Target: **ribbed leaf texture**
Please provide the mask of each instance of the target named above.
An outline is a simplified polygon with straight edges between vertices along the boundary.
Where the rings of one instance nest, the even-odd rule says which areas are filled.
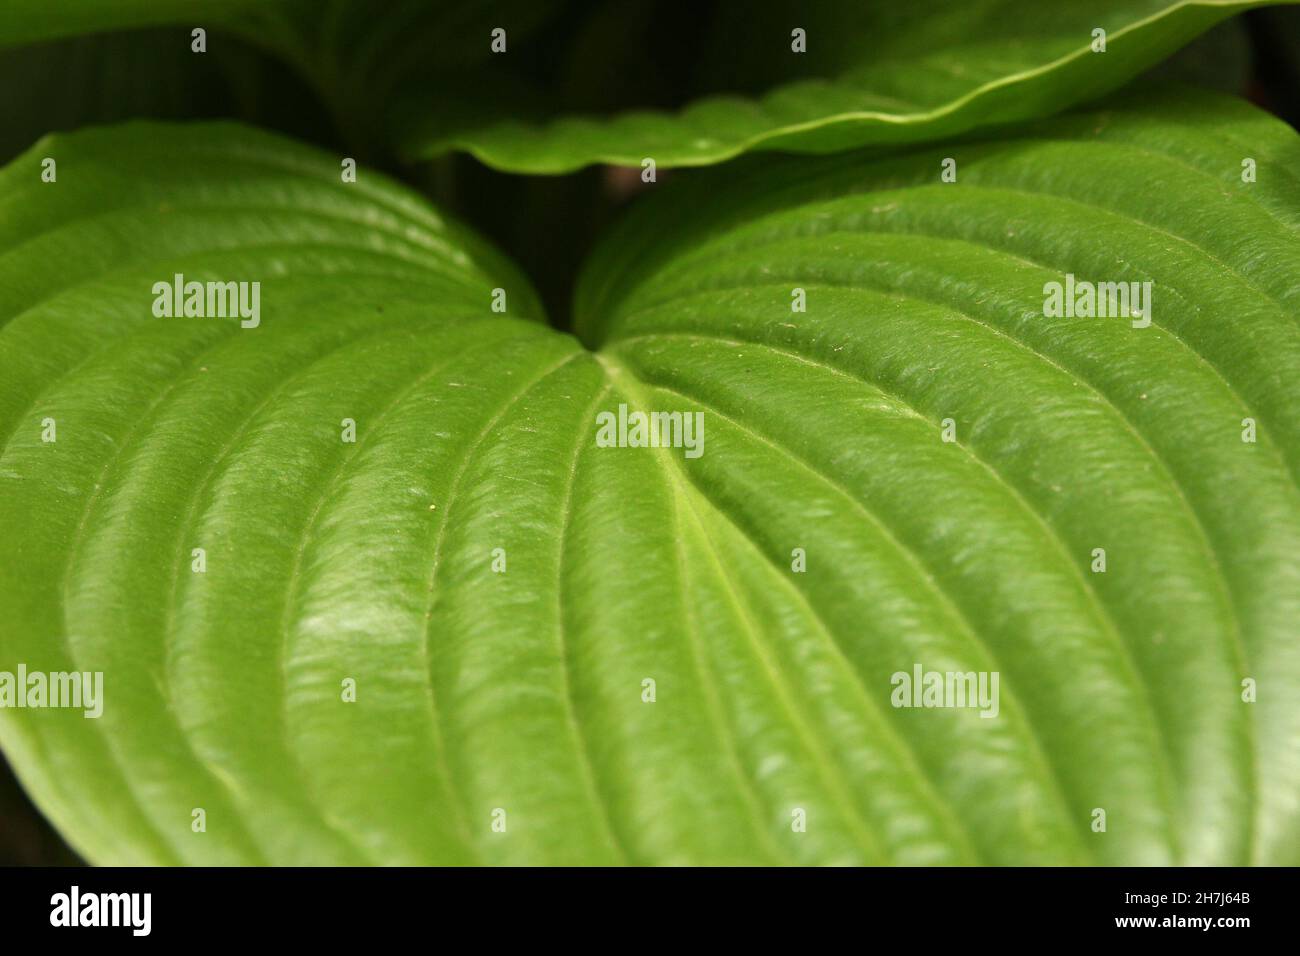
[[[788,158],[726,167],[651,196],[594,257],[579,289],[575,337],[545,325],[527,285],[490,249],[408,192],[363,169],[357,184],[340,183],[338,159],[233,125],[131,125],[45,139],[0,175],[0,669],[103,671],[103,717],[67,710],[0,709],[0,741],[29,791],[79,850],[96,863],[798,863],[1300,863],[1300,570],[1300,379],[1300,139],[1282,124],[1232,100],[1172,93],[892,158]],[[261,281],[260,322],[154,316],[152,286],[179,272],[188,280]],[[1077,280],[1152,282],[1149,322],[1044,315],[1045,285]],[[600,446],[596,415],[618,409],[703,413],[703,450]],[[915,669],[1000,675],[999,709],[894,707],[894,675]],[[58,157],[58,183],[40,181],[41,158]]]

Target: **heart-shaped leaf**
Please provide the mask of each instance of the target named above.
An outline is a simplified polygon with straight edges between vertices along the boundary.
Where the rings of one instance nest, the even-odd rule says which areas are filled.
[[[103,672],[102,717],[70,709],[0,708],[0,740],[32,795],[94,862],[453,863],[1295,863],[1300,842],[1300,650],[1295,641],[1300,543],[1300,328],[1300,139],[1283,125],[1229,99],[1173,96],[1060,118],[1008,136],[892,157],[765,158],[663,188],[597,254],[578,291],[578,339],[540,324],[527,287],[482,244],[377,175],[342,184],[333,159],[233,126],[129,126],[45,140],[1,173],[0,334],[0,670]],[[261,281],[259,320],[155,316],[154,285],[185,281]],[[1054,315],[1051,283],[1138,283],[1142,311],[1128,316]],[[630,447],[644,412],[682,413],[668,447]],[[985,699],[929,696],[929,675],[968,674]],[[40,181],[45,156],[58,158],[58,182]]]

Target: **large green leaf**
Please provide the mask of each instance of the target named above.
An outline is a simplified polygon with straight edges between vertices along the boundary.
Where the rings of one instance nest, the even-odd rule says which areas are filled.
[[[478,95],[469,87],[456,97],[420,97],[398,117],[398,142],[408,157],[429,157],[448,149],[463,149],[497,169],[529,173],[562,173],[596,162],[636,166],[651,157],[661,167],[710,165],[756,149],[821,154],[862,146],[932,141],[973,128],[1046,115],[1113,90],[1224,18],[1254,4],[1223,0],[1107,0],[1097,3],[1044,3],[1039,0],[981,0],[957,4],[947,0],[870,4],[849,0],[812,4],[783,0],[760,2],[724,2],[697,60],[715,65],[713,83],[729,94],[767,80],[768,90],[755,96],[719,95],[697,99],[677,111],[641,110],[598,116],[562,112],[546,119],[527,116],[525,86],[509,97],[492,88]],[[672,56],[672,48],[638,52],[644,33],[634,31],[608,44],[608,72],[579,85],[582,90],[620,84],[625,73],[650,70],[656,59]],[[686,35],[705,27],[685,20],[667,41],[673,46],[690,42]],[[806,30],[807,53],[791,52],[791,30]],[[1095,29],[1105,31],[1105,52],[1093,51]],[[544,99],[552,114],[561,98],[554,94]],[[493,58],[506,71],[508,57]],[[599,55],[582,47],[584,59]]]
[[[893,157],[770,158],[712,172],[652,198],[594,259],[579,291],[578,339],[540,324],[526,288],[483,245],[373,174],[342,185],[333,160],[233,126],[131,126],[45,140],[0,175],[0,420],[0,669],[104,671],[105,712],[0,709],[0,740],[31,793],[81,851],[97,862],[920,863],[1295,863],[1300,842],[1300,573],[1300,421],[1300,284],[1300,139],[1281,124],[1229,99],[1167,97],[1058,119],[1008,136]],[[262,281],[262,323],[153,317],[151,284],[173,276]],[[1152,324],[1043,315],[1044,284],[1070,273],[1089,281],[1153,281]],[[999,672],[1000,712],[891,707],[892,675],[913,669]],[[704,413],[704,451],[598,447],[595,415],[618,407]],[[59,182],[40,183],[41,157],[59,156]],[[507,288],[510,318],[489,311],[493,287]],[[957,159],[957,182],[939,181],[943,158]],[[1242,158],[1257,161],[1258,182],[1241,182]],[[341,419],[357,421],[357,442],[341,441]],[[807,292],[807,312],[791,312],[793,287]],[[193,808],[206,809],[207,832],[191,831]],[[1241,441],[1245,417],[1258,421],[1257,442]]]

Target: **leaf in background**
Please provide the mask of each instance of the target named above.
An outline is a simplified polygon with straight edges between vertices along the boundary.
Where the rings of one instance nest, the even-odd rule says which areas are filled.
[[[244,96],[277,97],[283,79],[259,74],[262,69],[243,47],[246,41],[278,56],[311,85],[356,154],[383,155],[387,152],[386,107],[399,88],[439,96],[464,70],[489,57],[490,29],[504,23],[517,43],[565,6],[567,0],[512,0],[508,2],[396,0],[377,6],[367,0],[75,0],[9,0],[0,11],[0,48],[140,27],[160,27],[141,43],[153,46],[146,51],[106,40],[72,46],[74,67],[110,77],[150,78],[131,85],[146,90],[145,107],[131,114],[131,105],[118,98],[110,104],[116,115],[159,116],[167,99],[189,99],[212,85],[208,60],[225,57],[226,82],[244,81]],[[34,46],[17,64],[28,69],[52,60],[55,67],[65,68],[68,46]],[[204,54],[191,53],[191,29],[201,27],[211,34]],[[69,80],[58,74],[44,83],[47,98]],[[28,71],[24,77],[26,87],[41,80]],[[84,96],[88,86],[71,87]],[[234,44],[221,31],[234,34]]]
[[[0,13],[0,46],[141,26],[177,26],[177,50],[187,50],[191,26],[230,31],[284,58],[316,91],[355,154],[385,158],[394,148],[408,161],[463,149],[494,168],[523,173],[561,173],[599,162],[636,166],[649,156],[661,167],[710,165],[759,148],[821,154],[867,145],[930,141],[978,127],[1046,115],[1112,90],[1233,13],[1282,0],[1104,0],[1087,6],[1047,4],[1034,0],[985,0],[957,5],[945,0],[875,5],[846,0],[810,5],[792,0],[720,0],[667,16],[658,4],[627,0],[614,4],[560,0],[503,3],[400,0],[377,9],[363,0],[237,0],[190,3],[179,0],[12,0]],[[489,33],[496,26],[507,28],[510,44],[505,55],[489,55]],[[797,25],[808,32],[807,54],[790,52],[790,30]],[[1092,30],[1107,30],[1107,52],[1092,53]],[[196,80],[189,71],[168,70],[182,91]],[[1224,56],[1240,58],[1231,42]]]
[[[260,7],[282,9],[302,4],[303,0],[8,0],[0,9],[0,47],[76,36],[99,32],[172,24],[191,24],[199,28],[206,20],[242,16]]]
[[[374,175],[343,187],[334,160],[234,126],[133,126],[46,140],[2,173],[4,326],[0,334],[0,668],[104,670],[106,709],[98,721],[60,710],[0,710],[0,741],[35,799],[93,862],[888,863],[1296,863],[1300,725],[1298,421],[1300,186],[1295,133],[1240,103],[1201,96],[1121,105],[1024,129],[1002,143],[969,143],[873,161],[859,155],[740,164],[652,197],[595,259],[578,295],[582,339],[487,311],[491,288],[508,285],[511,315],[537,317],[527,291],[482,244]],[[178,270],[193,278],[262,279],[262,325],[151,316],[149,287]],[[1065,275],[1154,282],[1153,323],[1043,317],[1043,285]],[[617,407],[704,412],[705,452],[596,447],[594,414]],[[893,672],[999,671],[1001,713],[890,707]],[[39,183],[39,158],[60,155],[59,183]],[[1242,154],[1258,159],[1259,182],[1240,182]],[[957,156],[958,182],[937,181],[943,156]],[[1242,703],[1242,677],[1259,680],[1259,702]],[[1108,549],[1107,573],[1089,572],[1094,547]],[[191,573],[191,548],[207,548],[207,572]],[[190,810],[207,809],[207,833],[190,832]],[[807,313],[790,312],[793,286],[807,289]],[[340,442],[341,418],[357,420],[357,443]],[[1240,440],[1245,416],[1259,421],[1258,443]],[[41,443],[43,418],[58,420],[57,443]],[[1090,832],[1094,807],[1108,811],[1107,833]],[[791,549],[807,550],[807,571],[791,573]],[[791,809],[807,811],[807,832],[791,832]],[[357,702],[339,700],[344,678],[357,681]]]
[[[661,47],[646,52],[642,32],[629,37],[610,29],[607,84],[626,85],[628,74],[658,76],[650,64],[675,55],[675,49],[706,31],[706,48],[694,50],[690,62],[713,63],[718,74],[703,81],[724,92],[767,90],[759,95],[711,95],[672,111],[625,110],[609,116],[559,115],[549,118],[520,115],[526,97],[487,91],[475,74],[451,97],[409,99],[396,112],[396,139],[407,158],[428,158],[450,149],[466,150],[485,163],[504,170],[540,174],[563,173],[597,162],[637,166],[648,156],[661,167],[710,165],[756,149],[827,153],[862,146],[930,141],[978,127],[1047,115],[1115,89],[1229,15],[1257,4],[1246,2],[1170,2],[1166,0],[1113,0],[1085,5],[1043,3],[1038,0],[987,0],[957,4],[944,0],[867,5],[853,0],[813,5],[773,0],[767,3],[725,2],[711,26],[690,17],[675,20]],[[790,32],[796,25],[807,30],[807,54],[792,54]],[[1094,27],[1107,31],[1106,52],[1091,52]],[[603,89],[606,83],[590,82],[565,86],[565,91]],[[489,64],[507,72],[510,58],[497,56]],[[584,63],[599,46],[587,43]]]
[[[213,43],[204,57],[190,52],[188,33],[165,27],[56,40],[0,51],[0,113],[6,120],[0,131],[0,160],[8,162],[45,134],[137,118],[177,120],[233,118],[305,137],[319,137],[331,124],[315,94],[283,62],[232,36]]]

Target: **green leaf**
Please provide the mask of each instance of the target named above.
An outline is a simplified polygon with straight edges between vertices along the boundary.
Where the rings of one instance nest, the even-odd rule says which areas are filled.
[[[714,164],[757,149],[822,154],[858,147],[931,141],[979,127],[1043,116],[1110,92],[1223,19],[1256,3],[1215,0],[1176,3],[1169,0],[1112,0],[1089,4],[1045,4],[1036,0],[985,0],[956,4],[947,0],[865,5],[856,0],[810,5],[776,0],[765,3],[724,3],[705,53],[695,58],[723,74],[714,80],[726,90],[788,75],[792,78],[755,96],[715,95],[696,100],[677,110],[628,110],[605,116],[565,113],[545,119],[519,115],[529,90],[501,93],[476,76],[454,96],[435,101],[424,95],[396,111],[397,142],[407,158],[428,158],[451,149],[464,150],[497,169],[534,174],[564,173],[595,162],[635,166],[652,157],[660,168]],[[645,69],[636,48],[644,42],[640,34],[627,38],[604,81],[618,85],[623,71]],[[791,52],[791,28],[806,29],[807,53]],[[1094,29],[1105,30],[1106,51],[1093,52]],[[688,43],[679,30],[672,43]]]
[[[1026,127],[1000,142],[969,142],[892,157],[772,158],[729,166],[654,195],[596,255],[578,291],[578,339],[540,324],[527,287],[479,241],[373,173],[342,185],[335,160],[235,126],[129,126],[47,139],[1,173],[0,488],[0,669],[104,671],[103,717],[56,709],[0,709],[0,741],[30,793],[93,862],[286,863],[1293,863],[1300,843],[1300,650],[1292,637],[1300,600],[1300,425],[1297,408],[1300,141],[1290,129],[1233,100],[1169,95]],[[261,321],[153,317],[151,285],[178,272],[191,279],[262,280]],[[1153,281],[1152,323],[1044,316],[1044,284],[1069,274],[1096,281]],[[599,447],[595,415],[618,407],[704,413],[704,450]],[[891,707],[894,674],[998,671],[999,711]],[[60,157],[57,184],[39,181],[45,155]],[[509,317],[490,312],[495,287],[508,288]],[[957,182],[939,181],[943,158],[957,159]],[[1258,182],[1240,180],[1245,156],[1257,160]],[[806,290],[807,312],[791,312],[792,288]],[[1258,681],[1258,701],[1242,701],[1242,679]],[[356,420],[356,443],[341,441],[342,419]]]
[[[308,804],[283,737],[277,656],[290,631],[240,583],[251,572],[283,603],[292,574],[272,561],[307,557],[286,537],[284,551],[243,538],[211,509],[239,468],[249,466],[298,401],[327,401],[298,423],[297,463],[270,451],[264,494],[239,506],[275,534],[284,493],[315,508],[327,486],[347,497],[341,468],[358,447],[340,443],[340,420],[378,421],[385,402],[458,375],[452,357],[493,369],[489,391],[514,387],[523,366],[574,349],[537,322],[488,319],[493,288],[505,288],[513,316],[534,317],[540,312],[527,285],[489,249],[420,201],[363,170],[356,184],[341,183],[339,161],[233,125],[157,126],[140,124],[46,139],[3,171],[1,414],[8,455],[1,466],[4,556],[0,660],[48,670],[84,665],[109,674],[102,720],[59,711],[0,710],[5,751],[45,810],[90,859],[101,862],[341,861],[377,858],[352,847]],[[264,322],[249,330],[232,320],[159,320],[152,315],[152,285],[180,273],[190,280],[260,280]],[[427,475],[391,488],[428,531],[433,490]],[[408,818],[425,794],[399,771],[386,810]],[[393,858],[456,858],[432,828]],[[385,667],[383,649],[371,648],[348,667],[369,695],[368,672]],[[131,599],[102,601],[83,573],[112,577]],[[29,416],[54,419],[56,443],[30,442]],[[191,808],[206,807],[214,840],[199,841],[189,830]],[[220,623],[220,647],[194,641],[208,612]],[[191,574],[191,550],[207,550],[207,574]],[[133,513],[125,525],[101,518],[129,501]],[[41,182],[42,158],[57,159],[57,182]],[[451,439],[436,422],[418,446]],[[486,399],[482,386],[465,380],[465,401]],[[213,684],[212,666],[226,669],[234,683]],[[336,518],[322,511],[315,525],[324,531]],[[159,545],[136,551],[142,531]]]

